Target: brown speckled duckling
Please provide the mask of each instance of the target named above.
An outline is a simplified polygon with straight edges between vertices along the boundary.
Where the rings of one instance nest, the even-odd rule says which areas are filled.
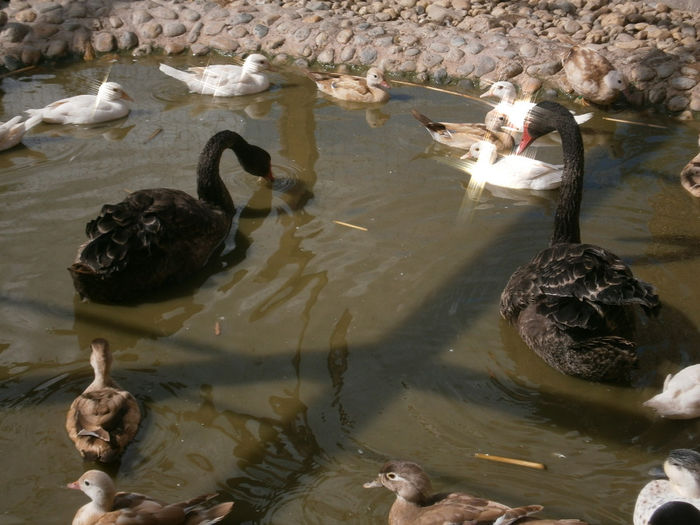
[[[204,525],[216,523],[228,514],[233,506],[233,502],[227,502],[208,508],[201,506],[217,494],[202,495],[179,503],[167,504],[138,493],[117,492],[111,478],[104,472],[97,470],[86,471],[76,482],[68,484],[68,488],[80,490],[92,500],[77,510],[71,525]]]
[[[341,100],[354,102],[377,103],[386,102],[391,97],[387,90],[391,87],[384,79],[382,71],[378,68],[373,67],[368,70],[365,78],[360,78],[350,75],[334,73],[307,72],[307,76],[315,82],[319,91]]]
[[[94,381],[72,403],[66,418],[66,431],[83,458],[93,461],[110,462],[117,460],[121,455],[124,449],[136,434],[141,417],[138,404],[132,395],[118,386],[109,376],[112,360],[108,342],[104,339],[94,339],[91,344],[91,352],[90,362],[94,371]]]
[[[396,494],[396,498],[390,510],[388,521],[389,525],[415,525],[474,524],[487,525],[491,524],[504,525],[516,523],[528,523],[532,525],[586,525],[577,520],[552,520],[528,518],[529,515],[540,511],[543,507],[539,505],[532,505],[514,508],[492,501],[463,493],[451,493],[433,494],[431,482],[424,470],[418,464],[408,461],[391,460],[384,464],[376,479],[364,484],[364,488],[384,487]]]

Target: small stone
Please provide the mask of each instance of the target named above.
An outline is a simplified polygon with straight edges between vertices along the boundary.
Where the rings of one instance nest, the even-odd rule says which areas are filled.
[[[19,12],[14,16],[15,22],[26,23],[30,23],[35,21],[37,17],[37,13],[31,9],[25,9]]]
[[[300,42],[305,40],[309,37],[310,33],[310,31],[309,27],[304,26],[297,29],[294,33],[294,38],[298,41]]]
[[[137,57],[147,56],[153,52],[153,47],[149,44],[143,44],[135,48],[132,52],[132,56]]]
[[[196,43],[198,44],[193,44],[190,48],[191,52],[193,56],[203,56],[207,55],[210,51],[209,47],[205,45]]]
[[[57,58],[62,57],[66,55],[68,50],[68,45],[66,41],[61,39],[52,39],[49,43],[49,45],[45,53],[48,58]]]
[[[327,10],[331,9],[327,2],[319,1],[313,1],[308,4],[306,7],[312,11]]]
[[[537,55],[537,47],[530,43],[526,43],[520,46],[519,51],[522,56],[526,58],[531,58]]]
[[[527,95],[531,95],[537,92],[542,86],[542,81],[536,78],[526,76],[521,82],[521,87],[522,93]]]
[[[116,16],[110,16],[108,20],[110,26],[114,29],[116,29],[122,27],[124,23],[120,17]]]
[[[115,40],[114,36],[110,33],[106,32],[101,32],[93,35],[93,44],[94,48],[97,52],[104,53],[110,52],[114,50],[115,44]]]
[[[236,26],[229,30],[228,34],[232,37],[236,39],[240,39],[248,35],[248,31],[245,26],[238,25],[240,26]]]
[[[334,59],[334,53],[333,49],[325,49],[318,55],[317,59],[319,62],[328,64],[332,64]]]
[[[355,53],[355,48],[352,46],[346,46],[342,49],[340,59],[341,62],[349,62],[353,57]]]
[[[666,107],[669,111],[674,112],[678,112],[683,110],[687,108],[690,101],[688,97],[680,95],[677,95],[670,98],[666,103]]]
[[[153,19],[153,18],[148,11],[142,9],[138,9],[134,11],[132,17],[132,21],[135,26],[138,26],[147,22]]]
[[[285,38],[281,37],[278,37],[269,44],[271,49],[276,49],[282,46],[285,42]]]
[[[426,13],[429,19],[434,22],[438,24],[443,24],[445,20],[452,17],[453,13],[448,9],[437,4],[431,3],[426,9]]]
[[[415,72],[417,67],[417,65],[415,61],[411,60],[408,60],[401,63],[400,63],[399,67],[399,71],[402,72],[406,73]]]
[[[117,36],[117,45],[120,50],[127,50],[132,49],[138,46],[138,38],[134,32],[127,31],[122,33]]]
[[[187,38],[188,43],[192,44],[192,43],[196,42],[199,37],[200,34],[203,27],[203,22],[199,21],[194,24],[194,25],[190,31]]]
[[[235,51],[239,45],[237,41],[231,38],[223,36],[217,36],[211,40],[211,45],[216,49],[224,51]]]
[[[656,75],[655,71],[651,68],[643,65],[638,66],[633,68],[630,74],[630,79],[634,82],[646,82],[652,80]]]
[[[3,64],[8,70],[13,71],[18,69],[24,65],[18,57],[12,54],[8,54],[3,57]]]
[[[472,63],[465,63],[467,64],[463,64],[457,68],[457,74],[460,76],[465,77],[469,75],[474,71],[475,67],[476,66]]]
[[[0,39],[10,42],[14,43],[21,42],[28,33],[29,33],[30,29],[28,25],[13,22],[9,22],[0,32]]]
[[[679,76],[681,77],[675,77],[670,80],[670,84],[674,89],[681,90],[688,90],[693,88],[697,84],[697,80],[687,77]]]
[[[229,11],[222,7],[218,6],[207,12],[207,18],[213,20],[226,19],[229,15]]]
[[[67,7],[65,14],[66,18],[83,18],[87,16],[87,9],[85,5],[80,3],[71,2]]]
[[[253,34],[258,38],[263,38],[268,34],[269,30],[270,29],[266,26],[261,24],[256,24],[253,30]]]
[[[33,35],[41,39],[47,39],[54,35],[54,34],[58,32],[59,28],[58,26],[51,24],[38,23],[33,25],[32,29]]]
[[[644,42],[637,40],[625,40],[621,41],[619,38],[615,41],[614,46],[620,49],[627,50],[632,50],[637,49],[643,46]]]
[[[663,102],[666,98],[666,89],[662,86],[658,86],[651,89],[648,96],[650,104],[659,104]]]
[[[410,48],[406,50],[404,54],[409,57],[418,55],[420,54],[420,50],[417,48]]]
[[[475,66],[474,73],[478,78],[494,70],[496,66],[496,61],[492,57],[485,55],[478,57]]]
[[[619,27],[624,25],[626,21],[624,16],[619,13],[614,12],[599,16],[599,21],[602,27],[608,27],[612,26]]]
[[[39,63],[42,57],[41,51],[35,47],[29,46],[23,46],[21,53],[21,63],[28,65],[35,65]]]
[[[150,13],[155,17],[167,20],[174,20],[178,18],[177,13],[171,9],[161,6],[151,9]]]
[[[438,53],[446,53],[450,50],[449,46],[439,42],[433,42],[429,47],[430,51],[432,51]]]
[[[366,47],[368,48],[363,48],[360,52],[359,58],[361,63],[367,65],[372,63],[376,60],[377,56],[377,50],[371,47]]]
[[[224,26],[224,22],[219,21],[215,21],[207,24],[204,28],[204,34],[209,36],[213,36],[219,34],[223,30]]]
[[[444,60],[441,56],[431,53],[426,53],[421,57],[422,63],[427,67],[425,68],[431,69],[442,62]]]
[[[201,16],[197,11],[190,9],[185,8],[180,12],[180,16],[183,20],[191,22],[195,22],[199,20]]]
[[[159,23],[153,20],[143,25],[141,29],[141,33],[147,38],[154,39],[158,37],[162,32],[162,27]]]
[[[185,45],[179,42],[170,41],[165,44],[163,49],[166,55],[174,55],[182,53],[185,49]]]
[[[484,48],[484,47],[481,43],[477,42],[471,42],[467,47],[466,53],[473,55],[476,55],[481,52]]]
[[[336,36],[336,41],[341,44],[347,44],[353,36],[353,32],[349,29],[342,29]]]
[[[447,71],[443,68],[438,68],[433,74],[433,82],[438,83],[436,84],[441,84],[448,80],[448,76]]]
[[[42,3],[38,3],[35,7],[38,12],[42,14],[50,12],[59,9],[61,9],[61,5],[57,3],[51,2],[43,2]]]
[[[676,71],[676,64],[670,61],[666,61],[655,68],[657,74],[660,79],[664,79],[668,77]]]
[[[175,37],[186,33],[187,29],[182,23],[178,22],[169,22],[163,25],[163,35],[166,37]]]
[[[253,20],[253,16],[251,14],[247,13],[239,13],[233,17],[231,21],[231,24],[235,26],[235,25],[246,24],[251,21]]]

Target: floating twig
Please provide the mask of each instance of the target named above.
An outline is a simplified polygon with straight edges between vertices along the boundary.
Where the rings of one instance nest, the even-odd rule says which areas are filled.
[[[157,136],[157,135],[163,131],[163,129],[159,127],[144,141],[144,144],[147,143]]]
[[[368,231],[368,229],[364,227],[355,225],[341,221],[337,220],[333,220],[332,222],[336,224],[363,231]]]
[[[222,332],[221,325],[219,321],[216,321],[215,324],[214,329],[214,333],[216,336],[220,336]]]
[[[667,129],[667,126],[660,125],[647,123],[613,118],[607,117],[603,117],[604,121],[605,120],[622,123],[651,127],[663,129]]]
[[[10,76],[20,73],[26,72],[26,71],[34,69],[36,66],[32,65],[26,67],[7,72],[2,74],[0,74],[0,78],[4,78]]]
[[[443,93],[449,94],[478,101],[485,104],[492,105],[496,106],[478,97],[473,96],[433,86],[425,85],[406,81],[391,79],[390,78],[389,82],[413,87],[417,87],[437,91]]]
[[[475,457],[482,459],[485,459],[493,461],[517,465],[535,469],[544,470],[546,469],[545,465],[541,463],[499,456],[489,454],[479,453],[475,453]]]

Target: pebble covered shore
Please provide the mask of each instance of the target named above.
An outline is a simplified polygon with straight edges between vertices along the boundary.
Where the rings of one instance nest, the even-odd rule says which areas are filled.
[[[489,82],[509,79],[528,95],[541,89],[572,93],[561,66],[561,58],[572,44],[585,44],[603,53],[627,78],[633,88],[632,103],[641,107],[653,106],[685,119],[693,119],[700,111],[700,11],[675,10],[662,3],[628,0],[350,0],[332,1],[310,0],[148,0],[126,1],[98,0],[12,0],[0,3],[0,50],[4,67],[10,71],[44,61],[77,56],[87,58],[104,53],[118,52],[139,56],[152,53],[206,55],[215,51],[238,55],[261,50],[278,63],[295,62],[313,67],[346,65],[366,67],[377,64],[390,73],[429,82],[467,81]]]

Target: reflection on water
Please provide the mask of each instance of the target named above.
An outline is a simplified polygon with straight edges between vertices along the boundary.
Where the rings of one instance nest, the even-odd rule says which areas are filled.
[[[275,73],[271,91],[249,97],[216,99],[194,95],[158,72],[156,59],[119,59],[3,79],[3,120],[25,109],[83,92],[107,73],[136,99],[129,117],[97,127],[40,126],[25,137],[25,145],[0,154],[0,320],[0,389],[5,496],[0,522],[65,524],[85,498],[60,488],[87,469],[62,428],[69,403],[90,382],[89,342],[105,336],[114,351],[113,377],[140,401],[145,416],[136,439],[111,472],[118,486],[171,500],[214,490],[237,502],[230,523],[385,523],[392,497],[385,491],[366,491],[362,486],[389,456],[423,463],[437,490],[460,488],[514,505],[540,503],[550,516],[578,517],[594,524],[629,523],[637,491],[647,482],[646,471],[672,448],[697,446],[698,422],[658,420],[640,404],[660,388],[665,374],[698,360],[698,205],[678,184],[678,174],[696,148],[697,126],[650,115],[623,114],[623,120],[654,120],[666,129],[605,121],[600,113],[584,127],[587,175],[582,212],[582,238],[618,253],[642,279],[656,284],[664,305],[657,319],[637,318],[641,363],[633,389],[591,384],[557,374],[536,357],[498,315],[498,296],[511,273],[548,242],[557,192],[503,192],[487,186],[478,196],[468,194],[468,176],[445,160],[462,154],[434,144],[409,113],[412,107],[424,108],[436,120],[479,121],[488,108],[479,102],[413,87],[394,87],[391,101],[378,107],[346,107],[319,95],[298,71]],[[108,306],[79,300],[66,270],[84,236],[84,227],[104,203],[120,201],[125,191],[164,186],[195,193],[194,175],[199,151],[208,138],[220,129],[234,129],[271,152],[276,181],[271,187],[244,176],[233,155],[224,154],[220,169],[238,210],[224,247],[196,277],[135,306]],[[546,463],[542,472],[478,460],[476,451]],[[541,161],[560,162],[561,151],[555,142],[538,150]]]

